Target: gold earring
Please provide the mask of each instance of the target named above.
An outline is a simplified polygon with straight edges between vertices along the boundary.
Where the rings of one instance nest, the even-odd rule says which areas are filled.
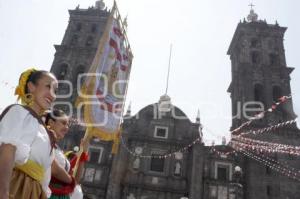
[[[27,106],[32,106],[33,105],[34,97],[32,94],[28,93],[26,95],[25,93],[24,101]]]

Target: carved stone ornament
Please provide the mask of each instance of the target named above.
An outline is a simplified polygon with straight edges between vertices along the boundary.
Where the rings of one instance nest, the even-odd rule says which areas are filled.
[[[136,147],[135,149],[135,153],[139,155],[142,154],[143,149],[141,148],[143,147]]]

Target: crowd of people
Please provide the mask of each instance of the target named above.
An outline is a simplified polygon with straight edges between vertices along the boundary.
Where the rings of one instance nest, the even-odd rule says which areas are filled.
[[[29,69],[22,73],[19,79],[19,84],[14,91],[21,103],[9,105],[2,113],[0,119],[0,199],[76,199],[84,198],[82,192],[79,182],[83,170],[84,164],[88,159],[88,140],[82,139],[80,146],[80,152],[65,152],[59,148],[57,143],[62,140],[69,130],[70,122],[70,118],[61,110],[51,108],[56,98],[56,93],[58,82],[54,74],[47,71],[33,69]]]

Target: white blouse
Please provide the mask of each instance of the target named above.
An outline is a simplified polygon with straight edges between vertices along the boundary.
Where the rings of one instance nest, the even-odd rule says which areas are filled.
[[[65,156],[63,152],[60,148],[56,148],[54,151],[55,157],[56,160],[59,165],[60,166],[66,170],[68,173],[70,170],[70,163],[69,161]]]
[[[51,177],[51,164],[54,158],[53,154],[51,154],[51,146],[49,137],[46,130],[44,126],[40,124],[36,118],[31,115],[28,110],[19,105],[13,105],[9,110],[2,119],[0,123],[0,146],[2,143],[11,144],[16,147],[15,159],[15,163],[21,165],[26,163],[28,159],[29,159],[43,166],[45,170],[45,175],[42,184],[43,189],[46,193]]]

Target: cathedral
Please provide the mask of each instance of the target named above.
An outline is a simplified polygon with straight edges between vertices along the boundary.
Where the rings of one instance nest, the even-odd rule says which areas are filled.
[[[191,121],[181,109],[173,104],[169,95],[162,95],[157,101],[144,107],[137,114],[132,115],[129,107],[124,116],[119,151],[116,155],[111,155],[112,143],[102,141],[96,138],[92,139],[89,148],[89,160],[86,164],[81,182],[85,199],[257,199],[299,199],[300,189],[299,175],[293,178],[284,174],[286,170],[280,170],[272,164],[265,164],[264,160],[255,157],[264,157],[272,162],[283,163],[296,170],[300,167],[300,157],[287,154],[272,153],[254,157],[253,153],[236,149],[224,141],[222,145],[206,146],[202,139],[202,128],[199,114],[195,121]],[[260,102],[248,105],[255,109],[258,103],[266,108],[270,107],[282,96],[287,96],[291,94],[290,81],[290,75],[294,68],[286,66],[285,54],[283,42],[286,27],[282,27],[277,23],[269,24],[264,20],[260,20],[252,8],[247,18],[238,23],[227,53],[231,61],[231,69],[232,79],[228,89],[231,97],[232,107],[232,122],[231,131],[235,137],[239,132],[235,130],[248,121],[247,117],[239,112],[245,112],[247,102]],[[98,43],[103,33],[110,11],[106,9],[103,1],[97,1],[95,6],[84,9],[78,6],[73,10],[69,10],[70,20],[61,44],[55,46],[55,55],[51,70],[62,83],[59,86],[59,96],[58,101],[62,109],[75,115],[76,111],[70,104],[74,104],[77,97],[78,76],[88,71],[97,50]],[[246,131],[260,129],[295,119],[292,99],[288,99],[285,103],[279,104],[276,110],[253,122],[245,127]],[[254,139],[264,142],[271,142],[294,146],[300,143],[300,132],[295,123],[278,129],[274,129],[272,133],[255,135],[249,135],[247,139]],[[83,127],[75,124],[71,127],[70,132],[60,144],[64,150],[69,150],[78,145],[85,131]]]

